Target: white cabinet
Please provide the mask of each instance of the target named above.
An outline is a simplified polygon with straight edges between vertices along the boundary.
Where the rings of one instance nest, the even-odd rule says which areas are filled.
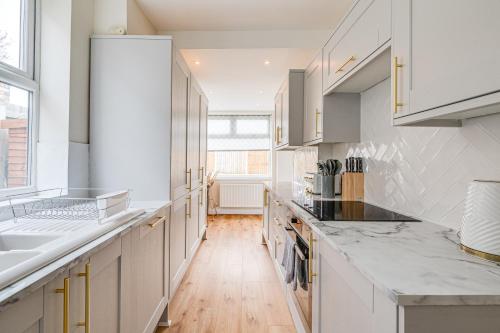
[[[500,10],[500,2],[493,0],[474,2],[463,0],[448,0],[436,2],[429,0],[415,1],[392,1],[393,29],[392,54],[393,58],[392,79],[392,109],[395,125],[435,123],[439,125],[439,120],[453,120],[474,117],[499,111],[500,95],[500,48],[497,43],[500,24],[497,14]]]
[[[263,195],[263,224],[262,237],[263,237],[265,241],[269,240],[270,213],[269,204],[269,191],[265,187]]]
[[[199,147],[200,151],[200,158],[199,156],[200,162],[199,168],[200,174],[200,184],[206,184],[207,160],[207,136],[208,114],[208,101],[206,97],[202,95],[201,101],[199,129],[200,143]]]
[[[205,186],[198,190],[199,194],[198,202],[199,206],[198,231],[198,237],[202,240],[204,236],[207,228],[207,213],[208,215],[207,206],[207,187]]]
[[[314,242],[320,244],[313,246],[314,255],[313,264],[313,311],[313,332],[327,332],[350,333],[354,332],[367,333],[397,333],[397,306],[376,289],[373,284],[352,266],[322,238]]]
[[[322,55],[320,52],[305,70],[304,81],[304,145],[309,145],[321,143],[330,143],[359,142],[360,138],[360,94],[354,93],[333,93],[323,97],[322,88]]]
[[[39,288],[36,292],[17,302],[6,310],[0,313],[0,331],[8,333],[42,333],[44,311],[43,310],[43,288]],[[62,327],[62,321],[58,321],[54,323]],[[53,318],[57,320],[58,318]]]
[[[274,149],[284,149],[302,146],[303,140],[304,94],[304,70],[289,70],[288,76],[279,89],[275,97],[274,132]]]
[[[201,89],[192,75],[191,77],[190,87],[188,121],[187,132],[187,153],[188,177],[190,176],[187,187],[189,192],[190,191],[199,187],[200,181],[200,115],[202,95]]]
[[[169,299],[173,299],[172,298],[183,277],[186,267],[186,229],[187,211],[188,205],[186,197],[175,200],[172,204],[171,210],[170,233],[170,292]]]
[[[56,278],[44,286],[43,311],[43,332],[64,333],[69,332],[70,323],[69,318],[64,316],[65,312],[69,314],[69,306],[70,280],[69,275],[66,273],[60,275]]]
[[[194,254],[198,244],[199,236],[199,208],[200,192],[197,190],[192,192],[187,198],[187,202],[188,208],[187,207],[186,232],[186,243],[187,257],[189,261]]]
[[[172,69],[172,156],[171,183],[171,194],[174,201],[187,193],[188,178],[187,165],[187,131],[189,84],[189,69],[180,55],[181,54],[175,53]]]
[[[383,45],[388,45],[387,43],[391,38],[391,0],[360,0],[355,3],[334,33],[323,49],[323,89],[325,93],[329,93],[356,70],[365,65],[368,58]]]

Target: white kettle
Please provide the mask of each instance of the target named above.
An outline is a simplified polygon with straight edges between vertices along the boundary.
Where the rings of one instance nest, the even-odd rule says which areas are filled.
[[[489,181],[475,180],[469,184],[468,191],[466,199],[464,216],[462,221],[460,238],[462,249],[469,253],[485,259],[500,262],[500,181]]]

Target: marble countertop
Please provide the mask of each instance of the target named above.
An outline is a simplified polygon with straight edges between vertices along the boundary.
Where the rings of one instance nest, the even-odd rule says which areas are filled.
[[[134,208],[142,209],[146,212],[142,214],[91,241],[81,245],[82,246],[19,280],[0,290],[0,311],[30,294],[63,272],[79,263],[93,253],[98,251],[125,234],[144,223],[161,209],[167,208],[171,205],[171,201],[132,201],[129,207]]]
[[[274,186],[266,182],[266,187],[285,204],[300,218],[310,225],[317,234],[356,268],[379,289],[397,304],[402,305],[500,305],[500,264],[480,259],[465,253],[459,249],[459,239],[456,231],[430,222],[371,222],[367,223],[351,222],[320,221],[292,202],[292,184],[285,183]]]

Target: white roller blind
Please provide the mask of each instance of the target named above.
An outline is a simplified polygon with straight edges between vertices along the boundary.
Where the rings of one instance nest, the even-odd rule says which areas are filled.
[[[270,150],[270,115],[209,115],[208,120],[208,151],[245,151]]]

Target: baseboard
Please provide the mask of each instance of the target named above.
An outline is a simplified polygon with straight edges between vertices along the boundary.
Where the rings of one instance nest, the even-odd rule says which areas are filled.
[[[214,209],[210,209],[209,211],[209,215],[224,215],[228,214],[233,215],[262,215],[263,213],[263,208],[217,208],[216,210]]]

